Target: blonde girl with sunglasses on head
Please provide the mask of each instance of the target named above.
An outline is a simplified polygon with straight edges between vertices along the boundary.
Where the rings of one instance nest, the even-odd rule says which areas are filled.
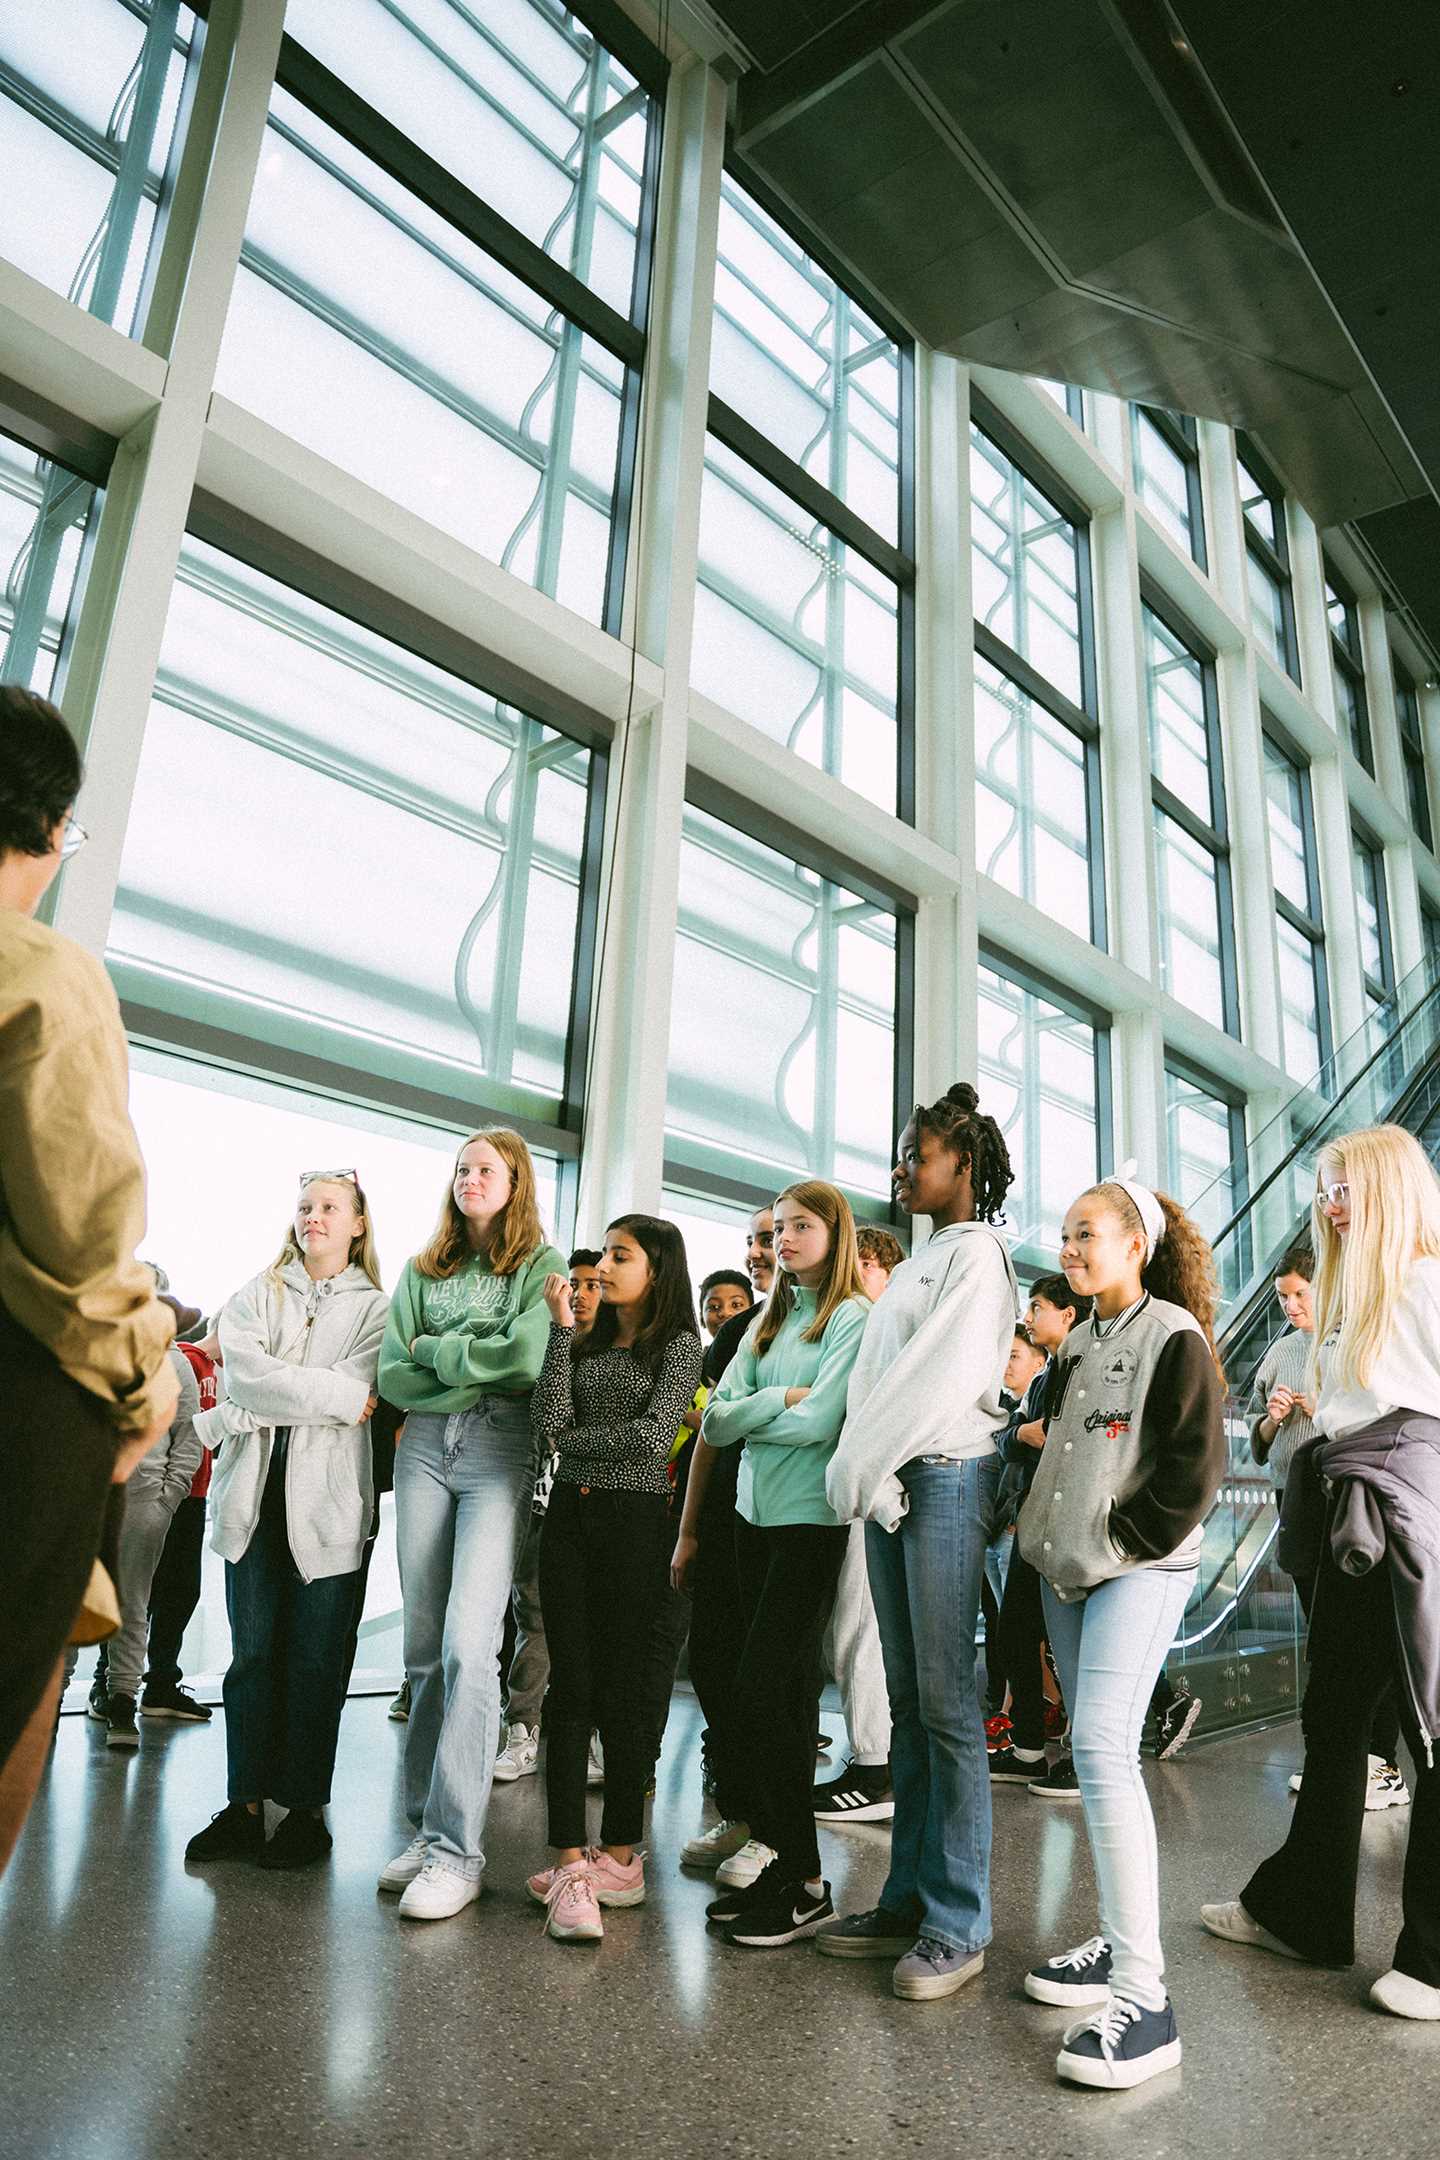
[[[1375,1710],[1393,1699],[1416,1770],[1402,1891],[1403,1924],[1390,1967],[1368,1991],[1374,2007],[1408,2019],[1440,2021],[1440,1770],[1433,1757],[1440,1726],[1440,1182],[1417,1139],[1396,1125],[1357,1130],[1327,1144],[1320,1158],[1314,1207],[1315,1323],[1311,1378],[1319,1436],[1297,1451],[1287,1475],[1283,1528],[1288,1565],[1315,1569],[1304,1708],[1305,1764],[1289,1836],[1234,1898],[1201,1908],[1204,1927],[1224,1940],[1332,1968],[1352,1965],[1359,1850],[1367,1796],[1369,1742]]]
[[[233,1657],[223,1685],[230,1803],[186,1847],[188,1862],[250,1857],[269,1868],[297,1867],[325,1856],[333,1843],[322,1812],[329,1801],[357,1586],[374,1503],[369,1421],[377,1405],[376,1372],[387,1311],[367,1203],[354,1169],[303,1173],[293,1217],[276,1261],[230,1298],[217,1321],[227,1399],[195,1420],[195,1432],[217,1453],[211,1490],[212,1544],[224,1559]],[[289,1810],[271,1840],[264,1842],[264,1800]]]

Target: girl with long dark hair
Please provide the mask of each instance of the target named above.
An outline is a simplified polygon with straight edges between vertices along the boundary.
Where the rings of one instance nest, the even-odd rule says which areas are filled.
[[[600,1906],[636,1906],[645,1896],[643,1857],[635,1850],[643,1834],[645,1790],[654,1763],[647,1681],[654,1612],[664,1583],[670,1541],[668,1459],[678,1429],[700,1383],[701,1351],[683,1236],[674,1225],[646,1214],[626,1214],[609,1225],[599,1266],[602,1302],[589,1333],[577,1343],[570,1283],[557,1269],[543,1285],[551,1325],[532,1413],[539,1450],[558,1459],[540,1550],[540,1587],[551,1665],[545,1714],[547,1800],[553,1863],[528,1879],[529,1894],[548,1908],[547,1932],[558,1941],[595,1940],[603,1934]],[[586,1792],[591,1732],[599,1729],[606,1781],[600,1843],[588,1839]]]

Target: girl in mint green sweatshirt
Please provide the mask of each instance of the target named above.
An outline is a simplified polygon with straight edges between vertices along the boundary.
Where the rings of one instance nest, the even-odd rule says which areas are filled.
[[[395,1465],[396,1532],[404,1611],[404,1654],[412,1701],[405,1746],[405,1802],[413,1840],[380,1874],[380,1889],[401,1892],[400,1912],[411,1920],[448,1918],[478,1897],[484,1860],[481,1842],[499,1739],[500,1702],[496,1647],[531,1506],[536,1464],[529,1405],[550,1332],[544,1290],[546,1275],[564,1269],[563,1257],[543,1238],[530,1153],[517,1133],[491,1129],[473,1136],[461,1151],[434,1240],[405,1267],[391,1305],[380,1355],[379,1392],[408,1414]]]
[[[814,1740],[820,1650],[849,1536],[826,1500],[824,1479],[844,1421],[850,1374],[870,1309],[859,1270],[853,1217],[844,1196],[830,1184],[809,1180],[786,1190],[774,1205],[776,1275],[765,1309],[747,1335],[705,1411],[701,1435],[712,1448],[744,1444],[737,1489],[736,1559],[746,1631],[736,1684],[733,1744],[754,1841],[769,1851],[765,1867],[750,1887],[716,1901],[709,1911],[736,1944],[756,1948],[775,1947],[813,1933],[833,1910],[820,1866],[813,1808]]]

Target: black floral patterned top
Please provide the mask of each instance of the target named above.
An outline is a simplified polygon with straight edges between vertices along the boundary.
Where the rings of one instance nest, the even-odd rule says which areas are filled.
[[[627,1348],[614,1347],[590,1356],[575,1357],[573,1330],[552,1323],[543,1365],[532,1399],[532,1424],[541,1453],[557,1453],[556,1482],[668,1497],[667,1460],[684,1416],[692,1404],[702,1374],[699,1336],[686,1332],[670,1340],[654,1373]]]

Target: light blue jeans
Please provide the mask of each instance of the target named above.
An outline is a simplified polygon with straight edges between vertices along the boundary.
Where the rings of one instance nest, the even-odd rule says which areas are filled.
[[[915,1919],[916,1931],[966,1953],[981,1950],[990,1940],[991,1789],[975,1668],[975,1636],[989,1512],[1000,1470],[997,1456],[958,1462],[923,1457],[904,1466],[899,1475],[910,1505],[895,1533],[866,1523],[866,1556],[882,1646],[892,1722],[890,1758],[895,1801],[890,1873],[881,1898],[886,1909]]]
[[[1139,1764],[1140,1739],[1150,1696],[1182,1618],[1196,1573],[1142,1568],[1104,1583],[1080,1599],[1063,1603],[1043,1581],[1042,1594],[1047,1630],[1070,1720],[1073,1754],[1098,1886],[1100,1930],[1112,1948],[1112,1990],[1149,2009],[1161,2009],[1167,2000],[1160,1938],[1158,1863],[1154,1822]]]
[[[482,1838],[499,1741],[500,1693],[497,1659],[515,1569],[530,1519],[536,1462],[528,1398],[484,1397],[471,1410],[449,1416],[412,1412],[396,1455],[395,1492],[397,1547],[404,1611],[404,1658],[412,1695],[404,1758],[406,1810],[414,1833],[427,1839],[430,1858],[473,1880],[484,1870]]]

